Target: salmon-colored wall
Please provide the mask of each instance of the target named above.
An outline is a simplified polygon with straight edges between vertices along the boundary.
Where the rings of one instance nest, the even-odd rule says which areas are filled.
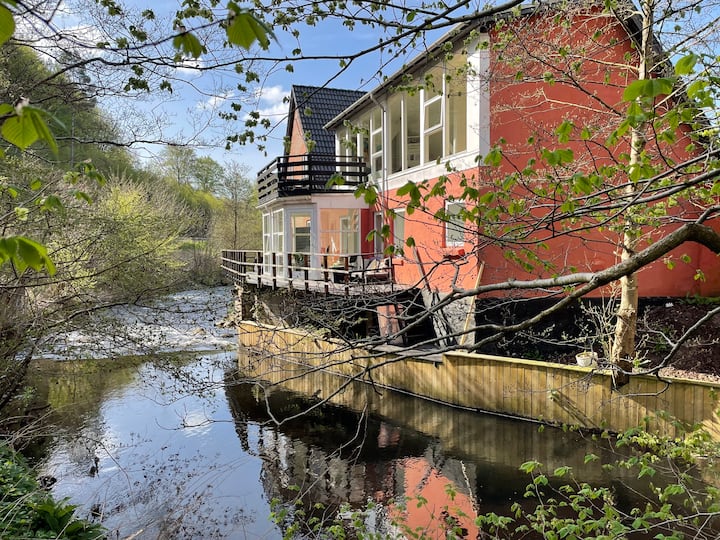
[[[290,142],[289,155],[294,156],[299,156],[307,153],[307,143],[306,143],[300,119],[300,111],[295,110],[293,119],[293,123]]]
[[[478,511],[472,498],[462,491],[469,489],[469,486],[457,486],[423,458],[407,458],[397,467],[402,468],[404,483],[404,495],[409,498],[405,507],[401,510],[395,506],[391,507],[392,516],[402,522],[409,532],[417,533],[421,532],[424,537],[437,539],[446,538],[460,528],[463,533],[462,538],[478,538],[479,531],[474,522]],[[455,492],[453,497],[448,493],[448,487],[452,488]]]
[[[607,67],[620,65],[635,54],[625,31],[616,20],[601,17],[577,16],[566,30],[560,29],[554,17],[533,17],[512,29],[519,34],[503,52],[491,48],[490,109],[491,115],[490,144],[501,144],[505,158],[500,168],[481,167],[465,173],[481,194],[495,189],[497,178],[525,168],[530,159],[536,159],[536,184],[516,184],[510,188],[515,199],[535,200],[536,207],[524,217],[526,226],[549,212],[557,212],[557,202],[552,200],[552,194],[540,197],[536,188],[543,183],[543,172],[539,167],[542,149],[571,148],[575,158],[567,170],[547,170],[551,177],[569,177],[576,171],[588,172],[598,167],[611,165],[628,151],[627,143],[618,145],[611,155],[605,148],[607,138],[623,119],[627,104],[622,99],[622,93],[633,76],[633,71]],[[520,253],[516,244],[503,248],[496,242],[484,241],[482,235],[468,235],[462,250],[444,245],[444,225],[432,216],[444,203],[441,197],[427,201],[427,209],[406,216],[405,235],[414,238],[417,248],[406,247],[402,264],[395,266],[396,280],[407,285],[421,285],[423,271],[428,275],[433,289],[448,291],[453,286],[467,288],[475,286],[480,262],[484,262],[481,284],[500,282],[510,279],[526,280],[576,272],[598,271],[618,263],[621,250],[621,219],[614,222],[616,230],[599,228],[595,218],[561,224],[556,221],[529,235],[525,241],[542,262],[534,261],[532,269],[522,268],[512,257]],[[638,273],[640,295],[648,297],[720,296],[720,258],[699,244],[684,244],[660,260],[644,268]],[[543,62],[512,62],[529,51],[558,50],[564,43],[583,47],[584,57],[573,77],[581,86],[576,88],[572,79],[561,77],[573,60],[571,55],[564,60],[560,55],[539,56]],[[638,251],[678,226],[672,219],[697,217],[697,209],[689,202],[668,209],[669,217],[647,227]],[[678,132],[678,141],[672,146],[648,142],[647,153],[679,162],[688,157],[686,149],[690,141]],[[559,141],[556,129],[566,119],[578,126],[567,141]],[[448,197],[462,194],[459,174],[449,175]],[[387,197],[390,208],[403,208],[408,203],[394,192]],[[608,181],[622,185],[628,179],[618,174]],[[556,235],[563,227],[577,229],[573,234]],[[579,135],[583,125],[591,128],[590,137]],[[705,280],[695,279],[698,268],[705,274]],[[592,294],[608,294],[607,287]],[[548,83],[549,73],[556,78],[552,84]],[[508,215],[508,223],[518,218]]]

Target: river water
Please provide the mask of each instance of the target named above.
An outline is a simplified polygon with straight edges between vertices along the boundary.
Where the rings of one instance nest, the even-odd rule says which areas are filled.
[[[346,501],[357,509],[372,504],[367,523],[371,530],[397,536],[400,532],[393,520],[399,517],[406,526],[438,538],[446,536],[440,517],[454,516],[472,539],[476,533],[471,517],[478,512],[506,512],[512,501],[521,498],[529,479],[517,466],[533,458],[551,468],[570,464],[581,479],[618,487],[617,497],[625,497],[622,486],[633,478],[609,477],[599,464],[615,458],[607,444],[568,430],[542,429],[536,424],[454,409],[390,392],[366,394],[371,397],[345,405],[323,404],[288,387],[263,390],[234,373],[238,353],[232,331],[214,327],[230,297],[230,289],[191,292],[169,298],[161,311],[166,314],[150,322],[127,311],[123,316],[125,324],[139,324],[138,333],[163,335],[152,352],[124,358],[101,358],[95,352],[83,361],[57,361],[62,347],[56,347],[32,369],[39,402],[48,404],[53,427],[36,457],[41,473],[58,479],[52,492],[79,505],[78,514],[102,521],[116,539],[282,538],[281,529],[268,518],[278,507],[289,511],[284,524],[308,525],[310,514],[324,519]],[[81,334],[62,338],[80,350],[82,342],[99,343]],[[127,344],[113,344],[125,354],[132,352]],[[589,453],[599,456],[601,461],[584,463]],[[283,422],[308,408],[308,414]],[[301,516],[295,509],[304,508],[308,516]],[[179,302],[184,309],[168,309]],[[418,506],[418,495],[428,502]],[[411,501],[404,509],[401,500]]]

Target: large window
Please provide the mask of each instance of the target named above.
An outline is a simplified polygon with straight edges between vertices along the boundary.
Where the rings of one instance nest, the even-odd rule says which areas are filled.
[[[427,64],[423,71],[403,73],[400,86],[387,86],[381,89],[370,99],[362,101],[366,107],[354,117],[348,117],[337,131],[338,145],[350,148],[367,164],[371,172],[371,179],[377,181],[385,175],[399,175],[412,168],[432,165],[440,160],[452,157],[456,159],[455,163],[466,162],[472,153],[484,153],[489,141],[489,86],[487,82],[489,67],[489,52],[477,46],[484,41],[481,35],[474,43],[434,64]]]
[[[319,238],[322,252],[330,256],[330,262],[337,260],[337,256],[346,255],[353,255],[359,253],[360,249],[359,210],[355,209],[344,209],[322,208],[319,214],[320,219]]]
[[[465,242],[466,225],[461,213],[465,208],[463,201],[447,201],[445,207],[446,220],[445,223],[445,243],[446,247],[452,247],[463,246]]]
[[[395,174],[423,164],[431,164],[442,158],[467,151],[479,136],[476,124],[483,92],[477,71],[468,67],[469,55],[459,54],[415,76],[413,91],[401,91],[391,92],[382,104],[377,104],[364,115],[351,121],[352,128],[342,128],[338,130],[338,144],[353,148],[368,163],[373,179],[381,178],[385,166],[388,174]],[[472,58],[472,63],[478,63],[477,52]]]
[[[263,213],[263,273],[271,273],[275,263],[282,269],[284,265],[283,247],[284,233],[284,214],[283,210],[278,210],[271,213]]]

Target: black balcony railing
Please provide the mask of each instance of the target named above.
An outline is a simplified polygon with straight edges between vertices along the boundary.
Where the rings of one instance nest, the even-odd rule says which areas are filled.
[[[259,202],[265,202],[280,197],[335,192],[351,191],[368,181],[369,169],[362,159],[355,157],[316,154],[282,156],[277,158],[259,172],[257,179]]]

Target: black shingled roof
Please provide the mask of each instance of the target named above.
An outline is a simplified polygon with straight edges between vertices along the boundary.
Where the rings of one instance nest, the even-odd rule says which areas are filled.
[[[335,136],[333,131],[326,130],[324,126],[348,107],[365,95],[362,91],[339,89],[321,87],[292,85],[290,112],[287,131],[289,137],[292,133],[295,109],[299,111],[302,132],[309,132],[311,138],[316,144],[312,152],[318,154],[335,154]]]

